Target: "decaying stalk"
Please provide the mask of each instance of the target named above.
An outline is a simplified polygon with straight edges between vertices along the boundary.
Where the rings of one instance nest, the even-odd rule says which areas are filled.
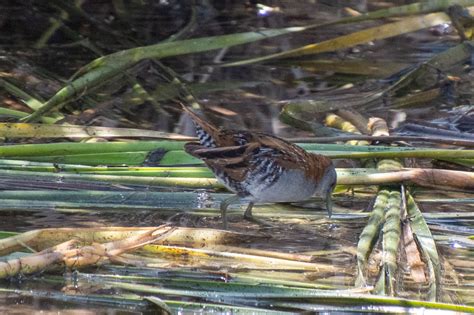
[[[80,240],[71,240],[28,256],[9,260],[5,262],[0,262],[0,279],[16,276],[20,274],[29,274],[62,266],[75,269],[91,265],[98,265],[110,260],[114,261],[119,255],[157,241],[172,232],[174,228],[165,225],[155,228],[146,230],[123,239],[101,244],[99,243],[92,243],[88,245],[81,245]]]
[[[357,268],[355,284],[358,287],[368,286],[371,281],[369,259],[380,260],[377,279],[374,284],[374,293],[395,296],[403,270],[408,270],[414,283],[429,283],[428,295],[431,301],[436,300],[437,283],[439,279],[439,265],[436,247],[428,228],[414,200],[409,193],[405,191],[404,182],[425,186],[446,186],[462,188],[472,185],[473,181],[470,173],[464,172],[459,173],[445,170],[404,169],[400,161],[391,159],[382,159],[377,162],[377,170],[385,173],[367,174],[341,178],[340,184],[350,184],[363,181],[367,184],[387,185],[391,183],[401,185],[397,188],[388,186],[381,187],[378,192],[367,224],[360,235],[357,250]],[[368,128],[372,136],[390,136],[386,122],[380,118],[371,118],[368,122]],[[340,117],[331,116],[332,126],[358,133],[355,127],[357,122],[346,122]],[[358,115],[344,115],[347,119],[351,120],[357,119]],[[412,215],[416,216],[416,223],[411,223],[410,219]],[[406,266],[399,266],[402,261],[406,261]],[[423,242],[418,241],[421,234]],[[379,248],[382,254],[378,255]]]

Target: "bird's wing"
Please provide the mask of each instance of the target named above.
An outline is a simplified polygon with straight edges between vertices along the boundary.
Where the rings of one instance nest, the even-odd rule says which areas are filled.
[[[309,153],[300,147],[287,141],[274,136],[261,133],[257,133],[257,140],[259,144],[260,150],[257,154],[263,157],[270,157],[274,159],[281,166],[287,169],[295,169],[302,168],[302,164],[307,160]]]
[[[248,144],[240,146],[233,146],[214,148],[207,148],[195,142],[193,143],[187,143],[185,146],[185,151],[193,156],[203,160],[213,171],[216,175],[225,174],[230,180],[239,181],[243,181],[245,178],[247,173],[252,167],[251,159],[248,153],[252,149],[252,145]]]

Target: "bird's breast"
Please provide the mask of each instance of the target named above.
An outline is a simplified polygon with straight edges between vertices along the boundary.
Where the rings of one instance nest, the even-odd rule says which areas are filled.
[[[247,179],[247,189],[250,197],[251,196],[255,202],[293,202],[305,200],[311,197],[317,189],[317,183],[309,179],[302,170],[291,170],[283,169],[278,174],[266,177],[264,176],[257,176]]]

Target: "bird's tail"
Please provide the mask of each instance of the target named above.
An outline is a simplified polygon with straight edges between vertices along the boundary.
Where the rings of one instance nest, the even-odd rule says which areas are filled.
[[[204,120],[200,117],[193,111],[181,103],[182,110],[187,113],[191,117],[195,124],[196,128],[196,134],[198,138],[201,145],[209,148],[216,147],[216,142],[213,135],[218,135],[219,129]]]

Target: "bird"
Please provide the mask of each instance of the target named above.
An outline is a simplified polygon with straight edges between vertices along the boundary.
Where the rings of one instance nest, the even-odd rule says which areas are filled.
[[[184,150],[189,154],[202,160],[211,170],[219,181],[228,189],[237,194],[221,202],[220,208],[224,229],[227,229],[227,209],[231,204],[249,202],[244,214],[245,219],[263,223],[252,216],[252,209],[255,203],[297,202],[306,200],[315,195],[325,198],[329,218],[332,214],[332,193],[336,184],[337,176],[334,165],[331,159],[323,155],[311,153],[288,141],[266,133],[219,128],[207,122],[185,105],[181,104],[183,111],[189,115],[194,123],[198,141],[185,143]]]

